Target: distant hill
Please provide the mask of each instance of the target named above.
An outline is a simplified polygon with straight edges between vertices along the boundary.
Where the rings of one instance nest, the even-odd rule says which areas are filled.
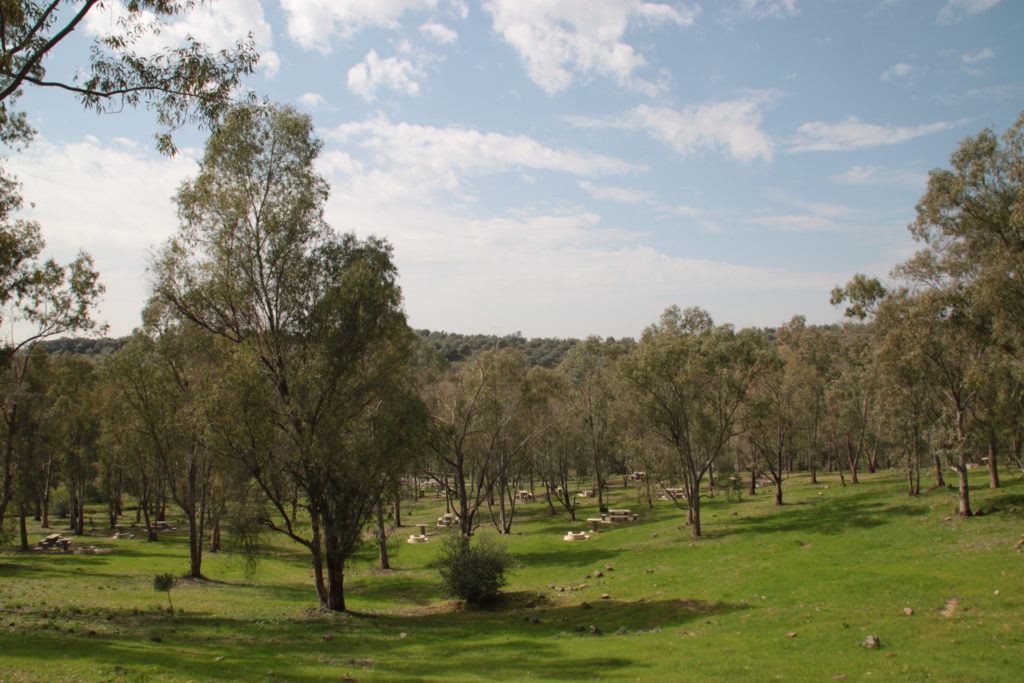
[[[54,355],[77,354],[91,356],[99,356],[112,354],[126,344],[129,338],[127,336],[119,338],[62,338],[42,341],[38,345],[49,354]]]
[[[464,334],[432,331],[423,329],[414,331],[424,343],[440,351],[446,360],[453,362],[463,361],[481,352],[494,348],[517,348],[525,354],[528,365],[552,368],[558,365],[570,348],[579,341],[574,339],[540,338],[527,339],[519,334],[501,336],[476,334]],[[128,337],[115,338],[62,338],[40,342],[39,346],[51,355],[76,354],[90,356],[108,355],[117,351],[128,341]]]

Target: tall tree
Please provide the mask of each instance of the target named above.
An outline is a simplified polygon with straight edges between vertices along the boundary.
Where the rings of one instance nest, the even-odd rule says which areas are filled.
[[[259,378],[252,395],[261,401],[261,414],[274,428],[274,457],[253,453],[251,473],[278,514],[266,521],[310,549],[321,603],[330,610],[344,610],[344,566],[360,541],[363,528],[399,465],[388,454],[366,448],[366,423],[391,399],[392,378],[408,363],[412,335],[405,322],[390,246],[378,239],[335,234],[322,219],[328,184],[313,169],[321,144],[313,135],[311,119],[286,106],[244,105],[233,109],[209,140],[196,178],[183,184],[177,196],[181,226],[155,260],[156,293],[177,316],[230,343]],[[293,499],[278,495],[286,489],[301,498],[301,519],[291,514]]]
[[[739,410],[746,401],[754,383],[764,370],[765,337],[754,330],[735,331],[729,326],[715,326],[708,313],[695,307],[682,311],[677,307],[669,307],[658,322],[646,329],[636,349],[622,361],[623,376],[632,388],[647,425],[672,450],[677,474],[682,480],[687,502],[692,536],[701,537],[700,498],[701,484],[711,465],[741,428],[738,424]]]

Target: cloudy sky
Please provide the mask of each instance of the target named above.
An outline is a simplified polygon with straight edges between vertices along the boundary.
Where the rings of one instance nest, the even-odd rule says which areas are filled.
[[[882,276],[916,249],[906,230],[931,168],[944,166],[959,141],[989,125],[1003,131],[1024,108],[1024,3],[1017,0],[703,0],[221,0],[206,4],[163,31],[159,39],[170,44],[191,33],[218,49],[252,31],[263,58],[248,87],[310,114],[325,144],[319,167],[332,186],[327,219],[337,230],[386,236],[394,247],[411,325],[455,332],[540,336],[636,336],[669,305],[702,306],[719,322],[773,327],[800,313],[814,323],[837,320],[827,292],[859,271]],[[61,92],[28,92],[22,101],[39,133],[31,147],[9,157],[54,255],[67,261],[80,248],[92,253],[109,289],[101,313],[117,336],[136,326],[147,291],[146,258],[177,226],[172,196],[180,180],[195,173],[204,138],[197,130],[181,133],[181,155],[169,160],[154,152],[152,117],[142,111],[96,116]],[[52,76],[73,74],[92,38],[116,27],[116,1],[63,44],[47,65]]]

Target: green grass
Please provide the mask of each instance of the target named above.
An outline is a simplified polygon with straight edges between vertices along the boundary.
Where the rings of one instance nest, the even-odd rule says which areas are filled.
[[[705,503],[705,539],[691,541],[683,514],[666,501],[649,510],[640,505],[636,489],[615,489],[613,503],[643,511],[640,522],[610,528],[584,543],[564,543],[560,536],[585,525],[550,516],[545,503],[526,504],[508,546],[518,560],[502,607],[471,612],[439,597],[437,572],[428,566],[439,544],[405,545],[410,528],[399,530],[391,572],[376,571],[370,546],[349,571],[346,595],[354,615],[333,615],[316,612],[306,554],[273,537],[253,583],[246,580],[242,560],[227,553],[208,555],[203,568],[212,581],[182,583],[171,592],[178,615],[170,616],[165,594],[152,590],[153,575],[187,569],[184,531],[171,532],[160,543],[94,537],[82,540],[111,551],[99,556],[0,552],[0,681],[104,680],[108,681],[267,680],[279,681],[364,680],[575,680],[579,679],[769,681],[1016,681],[1024,670],[1024,554],[1013,549],[1024,533],[1024,481],[1008,472],[1002,490],[988,490],[984,473],[977,471],[972,501],[987,515],[964,520],[955,516],[955,492],[937,489],[911,500],[897,474],[865,475],[862,485],[842,487],[832,476],[813,486],[801,475],[787,481],[787,505],[775,508],[769,491],[730,504],[722,495]],[[407,523],[430,520],[439,513],[437,501],[427,498],[404,512]],[[882,639],[878,651],[859,646],[869,633]],[[951,600],[959,601],[951,617],[941,614]],[[581,519],[596,512],[591,502],[580,513]]]

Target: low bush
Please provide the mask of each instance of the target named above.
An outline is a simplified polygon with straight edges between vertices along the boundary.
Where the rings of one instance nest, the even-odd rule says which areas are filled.
[[[444,593],[448,596],[460,599],[471,605],[482,605],[494,601],[500,594],[500,590],[507,582],[505,574],[512,564],[512,558],[503,544],[488,536],[478,536],[465,543],[458,534],[452,534],[445,538],[436,563],[442,579]]]

